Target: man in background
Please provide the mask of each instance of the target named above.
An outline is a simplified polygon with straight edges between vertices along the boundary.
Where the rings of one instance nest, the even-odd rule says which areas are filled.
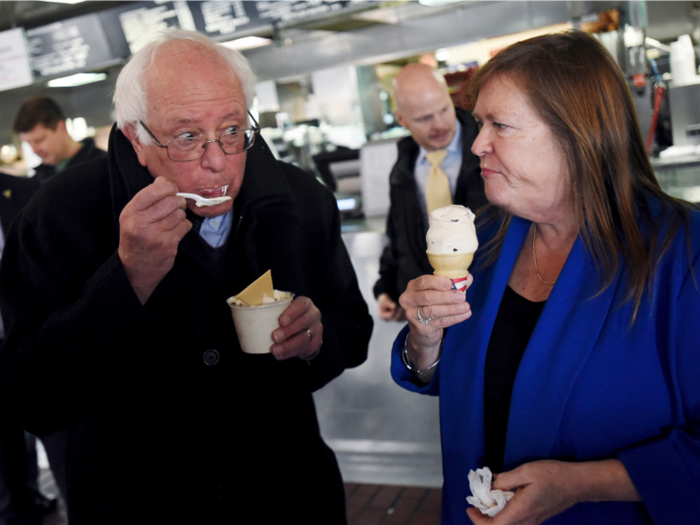
[[[56,509],[56,500],[48,498],[39,491],[36,440],[34,436],[25,433],[13,415],[0,405],[0,525],[39,525],[43,515]],[[0,261],[2,257],[5,238],[15,217],[40,186],[36,180],[7,174],[0,172]],[[5,337],[4,325],[0,316],[0,348]]]
[[[38,188],[64,169],[92,160],[106,157],[106,152],[97,148],[93,140],[89,138],[77,143],[68,133],[64,114],[56,102],[48,97],[37,96],[23,103],[15,119],[13,128],[22,141],[26,141],[43,161],[41,165],[35,168],[35,176],[29,179],[0,173],[0,214],[2,229],[0,233],[0,257],[11,222]],[[42,515],[53,511],[56,507],[56,500],[47,498],[37,489],[38,474],[36,438],[23,430],[10,412],[0,407],[0,525],[39,523]],[[61,431],[41,438],[57,485],[63,496],[66,492],[66,449],[65,436]],[[5,339],[4,326],[0,322],[0,344]]]
[[[65,117],[61,109],[55,101],[49,97],[37,96],[25,102],[21,107],[14,121],[13,129],[19,136],[21,140],[27,142],[35,153],[42,159],[42,164],[35,168],[35,178],[42,184],[52,177],[66,168],[94,159],[105,157],[106,153],[96,147],[93,139],[87,138],[80,142],[76,142],[70,135],[66,127]]]
[[[410,280],[433,271],[427,258],[425,237],[428,227],[428,215],[433,209],[450,204],[461,204],[475,211],[487,204],[481,175],[479,158],[470,151],[479,130],[473,117],[466,111],[453,105],[445,80],[437,70],[425,64],[415,63],[404,67],[395,78],[394,95],[397,107],[396,116],[399,123],[412,133],[398,143],[398,157],[390,175],[390,207],[386,230],[388,241],[380,260],[380,277],[374,287],[374,294],[378,301],[380,317],[385,320],[403,320],[406,316],[397,301]]]

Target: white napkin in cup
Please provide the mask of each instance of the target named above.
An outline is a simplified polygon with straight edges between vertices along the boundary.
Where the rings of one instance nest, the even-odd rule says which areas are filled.
[[[470,470],[468,477],[471,491],[473,495],[466,498],[468,503],[478,508],[484,514],[493,517],[503,509],[508,501],[513,497],[514,493],[510,491],[492,490],[492,473],[488,467],[485,467],[476,471]]]

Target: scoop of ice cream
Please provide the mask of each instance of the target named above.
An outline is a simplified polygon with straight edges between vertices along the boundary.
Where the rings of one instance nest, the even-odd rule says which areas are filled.
[[[474,223],[475,216],[470,209],[460,205],[452,205],[436,209],[429,216],[429,229],[426,237],[428,253],[440,254],[474,253],[479,246]]]
[[[273,303],[291,297],[291,292],[275,290],[273,292],[273,297],[270,297],[266,294],[263,295],[262,302],[263,305]],[[237,296],[233,296],[227,300],[228,305],[234,304],[237,306],[257,306],[255,305],[251,305],[241,300]]]

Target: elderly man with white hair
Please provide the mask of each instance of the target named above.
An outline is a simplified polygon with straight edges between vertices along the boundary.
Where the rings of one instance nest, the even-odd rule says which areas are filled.
[[[43,436],[64,428],[68,435],[68,512],[70,524],[265,523],[345,524],[344,490],[336,459],[320,435],[312,394],[344,371],[365,361],[372,323],[340,235],[338,210],[333,195],[307,173],[274,159],[248,112],[254,95],[253,76],[244,57],[193,32],[170,32],[137,53],[119,76],[114,97],[117,123],[110,136],[109,157],[66,171],[59,183],[49,182],[20,216],[8,236],[0,272],[0,301],[6,316],[6,343],[0,355],[4,399],[29,431]],[[242,353],[227,301],[270,268],[276,288],[296,293],[272,335],[270,354],[254,355]],[[207,198],[229,196],[226,202],[203,208],[177,194],[183,192]]]

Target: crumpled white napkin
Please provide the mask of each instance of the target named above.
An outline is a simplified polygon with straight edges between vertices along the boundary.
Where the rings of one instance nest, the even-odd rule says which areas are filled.
[[[492,480],[492,473],[488,467],[485,467],[476,471],[470,470],[468,477],[471,491],[473,495],[466,498],[468,503],[478,508],[484,514],[493,517],[501,511],[514,495],[512,491],[491,490]]]

